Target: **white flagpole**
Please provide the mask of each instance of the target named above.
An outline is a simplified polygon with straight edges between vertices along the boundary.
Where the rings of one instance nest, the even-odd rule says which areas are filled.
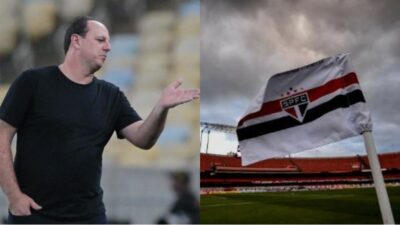
[[[374,184],[378,199],[379,206],[384,224],[395,224],[390,203],[385,185],[382,173],[380,164],[377,156],[376,149],[373,137],[371,131],[364,131],[363,134],[365,144],[367,152],[369,162],[372,174]]]

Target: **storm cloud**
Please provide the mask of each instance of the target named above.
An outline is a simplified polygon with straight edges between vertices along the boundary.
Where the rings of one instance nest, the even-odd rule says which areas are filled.
[[[270,1],[250,0],[246,1],[234,0],[202,0],[201,5],[201,21],[202,25],[201,44],[201,121],[235,125],[259,90],[273,74],[308,64],[323,58],[341,53],[350,53],[370,110],[373,117],[374,133],[379,151],[391,151],[400,149],[400,142],[397,137],[400,132],[400,97],[398,89],[400,81],[400,1],[394,0],[290,0]],[[349,142],[344,146],[360,145],[360,138]]]

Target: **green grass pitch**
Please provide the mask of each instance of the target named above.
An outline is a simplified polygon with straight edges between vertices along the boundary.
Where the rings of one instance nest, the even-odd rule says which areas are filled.
[[[377,224],[382,223],[379,207],[375,191],[373,188],[361,188],[359,189],[349,189],[317,191],[288,192],[272,193],[257,193],[225,194],[209,195],[201,196],[201,211],[200,209],[201,222],[206,224],[213,223],[235,224],[240,223],[256,224],[261,223],[265,224],[270,223],[276,224],[280,223],[291,224],[349,224],[353,223],[362,224]],[[396,224],[400,224],[400,187],[387,187]]]

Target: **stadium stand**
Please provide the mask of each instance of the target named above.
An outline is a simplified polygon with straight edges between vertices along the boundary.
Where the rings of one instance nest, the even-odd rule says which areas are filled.
[[[372,178],[367,157],[363,156],[340,157],[320,158],[276,158],[264,160],[248,166],[241,166],[240,157],[236,156],[226,156],[201,153],[201,188],[214,187],[277,186],[316,186],[327,185],[334,186],[348,184],[372,184]],[[379,155],[379,158],[386,183],[400,183],[400,152],[395,153],[384,153]]]

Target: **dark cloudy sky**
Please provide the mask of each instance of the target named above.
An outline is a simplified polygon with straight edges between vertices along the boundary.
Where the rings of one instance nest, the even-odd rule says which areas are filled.
[[[235,125],[259,90],[273,74],[308,64],[317,60],[340,53],[351,53],[352,61],[357,73],[373,119],[375,139],[379,152],[400,151],[400,0],[274,0],[270,1],[256,0],[202,0],[201,5],[201,21],[202,25],[201,44],[201,121]],[[310,151],[304,155],[322,155],[365,154],[362,138],[352,138],[341,143],[326,146],[318,150]],[[229,136],[228,139],[236,139]]]

